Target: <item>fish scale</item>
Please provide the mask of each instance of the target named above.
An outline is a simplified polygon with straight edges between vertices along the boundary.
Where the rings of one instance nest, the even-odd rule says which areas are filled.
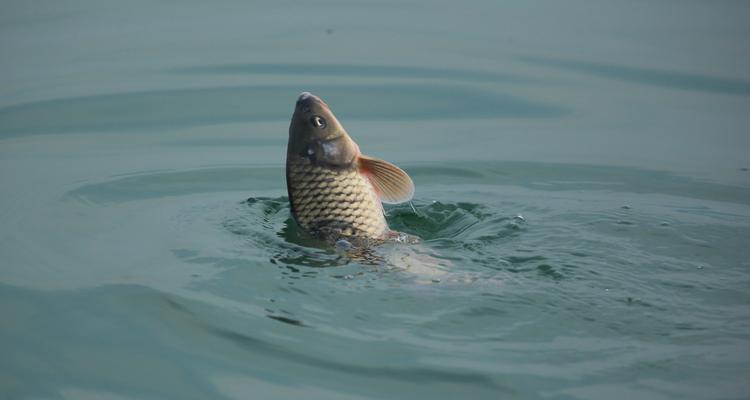
[[[287,181],[292,210],[299,225],[308,232],[330,239],[336,239],[342,237],[367,237],[374,238],[382,236],[388,229],[379,200],[368,181],[354,167],[339,169],[313,165],[303,158],[298,161],[288,160],[287,167]]]

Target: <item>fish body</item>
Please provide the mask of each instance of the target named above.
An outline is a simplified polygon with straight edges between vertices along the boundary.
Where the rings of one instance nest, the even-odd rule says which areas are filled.
[[[304,92],[298,97],[290,126],[286,165],[286,178],[291,211],[298,225],[304,230],[314,236],[331,241],[342,239],[384,239],[390,232],[383,213],[382,202],[397,203],[410,200],[414,192],[413,182],[404,171],[385,161],[362,155],[357,145],[348,135],[325,102],[310,93]]]

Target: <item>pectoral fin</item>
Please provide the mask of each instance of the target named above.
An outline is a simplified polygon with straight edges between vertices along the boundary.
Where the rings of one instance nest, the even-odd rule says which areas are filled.
[[[358,168],[369,180],[378,196],[383,203],[393,204],[408,201],[413,197],[415,189],[412,180],[403,170],[392,164],[382,160],[362,155],[358,157]]]

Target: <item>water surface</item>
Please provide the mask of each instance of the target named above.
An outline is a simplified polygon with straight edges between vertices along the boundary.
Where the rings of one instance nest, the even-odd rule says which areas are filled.
[[[0,17],[0,302],[0,394],[13,399],[301,398],[320,399],[471,398],[566,399],[741,399],[750,394],[750,252],[750,140],[748,136],[750,65],[746,47],[748,7],[738,2],[540,2],[408,3],[324,2],[302,9],[294,3],[130,3],[120,6],[82,1],[37,5],[10,1]],[[413,203],[385,207],[390,227],[423,238],[420,244],[388,243],[372,250],[372,257],[352,259],[304,235],[290,217],[283,169],[288,123],[297,94],[306,89],[324,98],[365,153],[395,162],[410,174],[418,187]]]

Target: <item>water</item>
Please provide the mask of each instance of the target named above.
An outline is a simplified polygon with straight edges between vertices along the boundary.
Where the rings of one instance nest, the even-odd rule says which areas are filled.
[[[750,156],[750,59],[747,48],[749,6],[740,2],[457,2],[269,4],[138,2],[119,5],[87,1],[34,3],[6,1],[0,20],[0,299],[0,398],[31,399],[261,398],[360,399],[412,398],[739,399],[750,393]],[[358,260],[303,235],[290,219],[283,164],[288,123],[297,94],[305,89],[324,97],[365,153],[392,161],[410,173],[417,187],[414,203],[386,207],[390,227],[423,238],[420,244],[389,243]]]

